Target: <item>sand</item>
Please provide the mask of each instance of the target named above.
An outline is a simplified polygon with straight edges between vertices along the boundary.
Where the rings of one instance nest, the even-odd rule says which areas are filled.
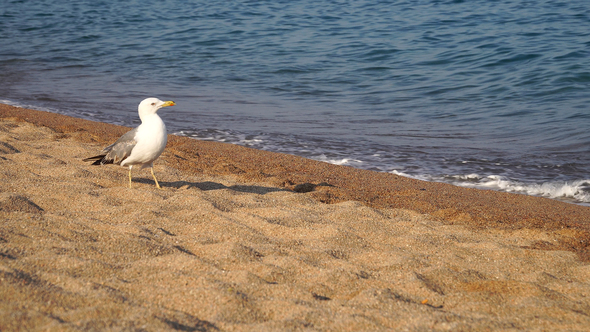
[[[156,189],[149,170],[134,171],[133,188],[128,188],[127,169],[116,166],[91,166],[81,161],[122,135],[127,128],[0,104],[0,331],[138,330],[241,331],[517,330],[590,330],[590,208],[542,198],[457,187],[335,165],[231,145],[171,136],[165,153],[154,165],[162,190]]]

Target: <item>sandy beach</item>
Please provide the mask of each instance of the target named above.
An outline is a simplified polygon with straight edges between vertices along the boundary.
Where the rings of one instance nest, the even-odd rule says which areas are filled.
[[[449,331],[499,330],[590,331],[590,208],[543,198],[458,187],[336,165],[222,143],[200,141],[170,135],[167,148],[154,167],[162,189],[157,189],[148,169],[133,172],[133,186],[129,189],[126,168],[111,165],[92,166],[81,159],[94,155],[130,128],[0,104],[0,331],[178,330],[183,331],[374,331],[398,330]]]

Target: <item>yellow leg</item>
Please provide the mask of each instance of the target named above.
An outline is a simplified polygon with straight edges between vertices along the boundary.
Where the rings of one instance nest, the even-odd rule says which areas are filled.
[[[129,174],[128,172],[129,176],[129,188],[132,188],[132,181],[131,172],[131,168],[129,168]]]
[[[153,177],[155,181],[155,183],[158,189],[162,189],[159,184],[153,170],[153,167],[151,167],[151,172]]]

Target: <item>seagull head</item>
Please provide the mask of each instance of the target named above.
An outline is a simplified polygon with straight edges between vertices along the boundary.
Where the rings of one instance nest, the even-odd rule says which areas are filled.
[[[147,98],[140,103],[138,107],[138,111],[140,118],[144,116],[155,114],[160,108],[169,106],[173,106],[176,104],[172,101],[162,101],[157,98]]]

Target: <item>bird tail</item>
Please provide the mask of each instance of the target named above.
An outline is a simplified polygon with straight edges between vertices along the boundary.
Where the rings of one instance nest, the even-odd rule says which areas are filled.
[[[88,162],[91,161],[94,162],[90,165],[97,165],[110,164],[114,162],[111,160],[106,160],[106,154],[102,154],[104,155],[99,155],[83,159],[84,162]]]

